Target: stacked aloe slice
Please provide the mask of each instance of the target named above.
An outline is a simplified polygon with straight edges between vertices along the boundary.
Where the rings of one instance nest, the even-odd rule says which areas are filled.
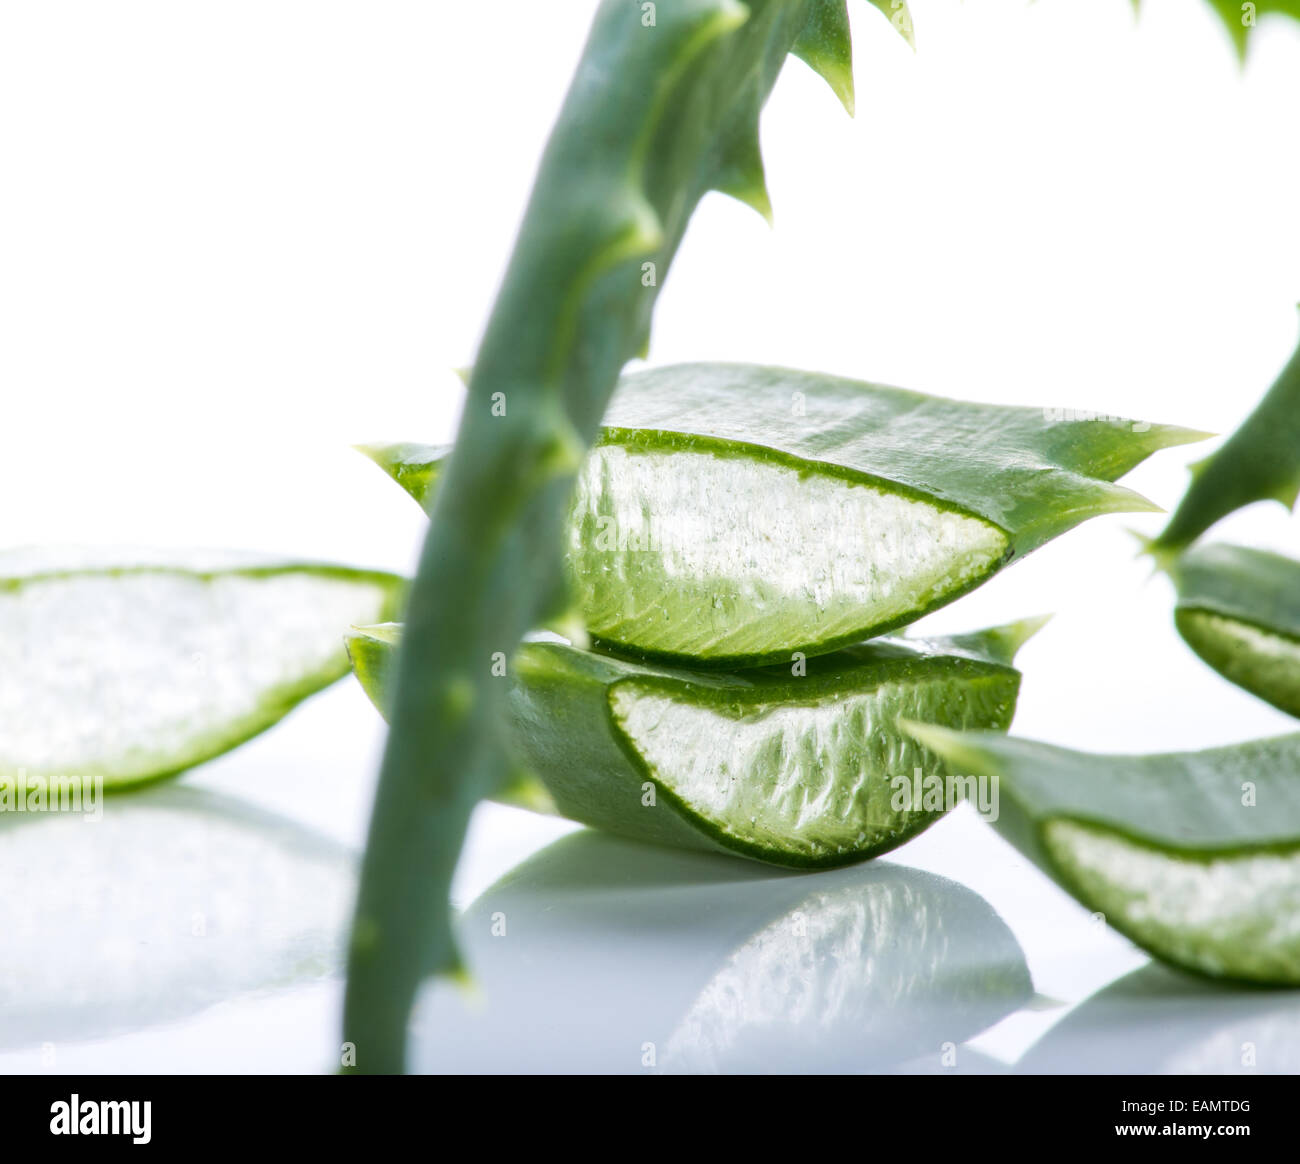
[[[1115,480],[1158,449],[1200,437],[1184,429],[1117,420],[1061,420],[1041,410],[970,404],[818,374],[749,366],[702,364],[671,367],[624,377],[578,480],[567,519],[565,565],[576,614],[589,642],[528,641],[510,662],[495,662],[509,690],[510,743],[519,773],[503,794],[630,837],[689,847],[720,848],[781,865],[819,868],[862,860],[899,845],[952,807],[951,798],[911,796],[917,772],[933,787],[951,775],[940,754],[899,726],[901,721],[1003,732],[1010,726],[1020,682],[1013,656],[1041,619],[944,640],[886,636],[987,581],[1006,565],[1093,515],[1154,508]],[[423,505],[432,501],[446,450],[407,445],[365,450]],[[389,671],[400,627],[360,628],[348,642],[357,674],[381,710],[388,707]]]

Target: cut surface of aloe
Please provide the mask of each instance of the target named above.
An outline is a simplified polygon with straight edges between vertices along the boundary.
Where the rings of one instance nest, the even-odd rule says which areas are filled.
[[[560,814],[632,838],[694,848],[719,848],[780,865],[822,867],[862,860],[893,848],[937,819],[953,802],[936,790],[944,772],[936,757],[895,728],[900,715],[954,726],[1007,729],[1013,716],[1020,676],[1011,664],[1016,649],[1042,622],[1034,620],[983,633],[942,640],[881,640],[805,661],[806,674],[794,675],[790,667],[770,667],[729,674],[690,672],[548,642],[526,642],[511,665],[511,740],[518,763],[537,777]],[[387,676],[398,627],[361,628],[348,641],[356,673],[378,707],[387,707]]]
[[[1134,756],[1101,756],[988,733],[962,734],[931,725],[912,724],[907,729],[959,771],[982,774],[999,781],[1001,814],[995,826],[1088,908],[1104,914],[1106,921],[1156,957],[1200,974],[1270,984],[1300,985],[1300,733],[1198,752]]]
[[[135,785],[177,773],[224,752],[273,725],[303,699],[346,674],[348,663],[342,640],[350,625],[395,613],[403,582],[394,575],[313,564],[281,564],[201,570],[145,565],[0,576],[0,787],[22,792],[64,781],[99,782],[109,789]]]
[[[1160,448],[1201,438],[1188,430],[1116,420],[1058,420],[1044,410],[971,404],[818,374],[743,365],[679,365],[624,377],[578,480],[567,526],[566,567],[582,618],[594,639],[626,652],[719,667],[776,662],[793,652],[820,653],[903,626],[974,588],[1007,564],[1092,516],[1155,508],[1114,481]],[[442,451],[405,445],[365,450],[423,504],[434,487]]]
[[[1174,618],[1179,631],[1194,652],[1226,678],[1291,715],[1300,717],[1300,562],[1265,551],[1221,544],[1192,547],[1170,566],[1179,594]]]

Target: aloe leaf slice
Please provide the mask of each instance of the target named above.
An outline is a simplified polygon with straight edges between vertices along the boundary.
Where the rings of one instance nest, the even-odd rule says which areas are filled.
[[[1179,593],[1174,619],[1181,635],[1197,654],[1224,677],[1293,716],[1300,717],[1300,562],[1269,552],[1221,543],[1191,548],[1174,562],[1171,569]]]
[[[348,672],[343,636],[349,625],[396,612],[404,582],[395,575],[316,564],[280,564],[210,569],[141,565],[0,575],[0,793],[31,795],[73,782],[88,790],[98,782],[111,791],[171,776],[229,750],[276,723],[298,703]]]
[[[1149,547],[1162,562],[1189,545],[1222,518],[1249,504],[1275,499],[1291,510],[1300,494],[1300,347],[1290,360],[1255,410],[1214,454],[1192,466],[1193,481],[1165,528]]]
[[[954,804],[944,789],[914,777],[945,775],[936,758],[895,727],[899,715],[961,727],[1008,728],[1021,678],[1011,664],[1017,649],[1044,621],[1037,619],[955,639],[881,640],[787,666],[724,674],[691,672],[549,642],[525,642],[511,665],[510,715],[513,751],[521,767],[535,774],[558,812],[580,822],[634,839],[692,848],[720,849],[790,867],[833,867],[883,854],[928,826]],[[355,671],[381,712],[389,707],[388,679],[399,627],[360,628],[347,640]],[[522,800],[520,780],[507,798]]]
[[[980,774],[1000,782],[998,830],[1087,907],[1155,957],[1202,975],[1268,984],[1300,985],[1300,733],[1192,753],[1101,756],[988,733],[962,734],[934,725],[910,724],[907,730],[959,771]]]
[[[709,667],[749,666],[788,658],[792,650],[814,655],[904,626],[981,584],[1010,562],[1094,515],[1156,508],[1114,481],[1159,449],[1202,438],[1190,430],[1128,421],[1059,419],[1044,410],[972,404],[818,374],[743,365],[690,364],[625,376],[579,478],[568,516],[566,565],[571,586],[590,636],[622,651]],[[442,451],[408,444],[364,450],[422,504],[429,504],[442,463]]]

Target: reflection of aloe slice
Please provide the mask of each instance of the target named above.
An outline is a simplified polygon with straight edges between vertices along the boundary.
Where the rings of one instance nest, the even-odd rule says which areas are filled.
[[[167,786],[112,800],[96,822],[67,814],[0,814],[0,934],[0,1045],[10,1047],[93,1038],[180,1018],[241,993],[317,980],[339,972],[344,924],[354,886],[354,861],[349,851],[291,822],[193,787]]]
[[[1149,963],[1093,995],[1046,1033],[1016,1065],[1016,1071],[1031,1074],[1199,1074],[1300,1074],[1300,998],[1295,993],[1246,991],[1182,975],[1164,966]]]
[[[782,865],[824,867],[858,861],[891,849],[938,818],[953,803],[937,785],[945,771],[935,757],[894,727],[899,715],[961,727],[1008,728],[1021,678],[1010,662],[1021,643],[1042,624],[1037,620],[946,641],[882,640],[796,663],[730,674],[691,672],[649,665],[554,643],[525,643],[511,666],[513,741],[518,761],[538,776],[559,812],[584,823],[637,839],[696,848],[721,848]],[[347,643],[360,681],[381,709],[387,706],[387,676],[397,628],[378,627],[356,632]]]
[[[1219,544],[1191,548],[1170,566],[1179,591],[1175,619],[1180,633],[1197,654],[1226,678],[1286,712],[1300,717],[1300,562],[1260,550]]]
[[[166,566],[133,566],[62,570],[0,577],[0,787],[100,779],[110,789],[161,778],[210,759],[273,725],[300,701],[347,673],[342,639],[348,625],[393,613],[401,581],[392,575],[316,565],[273,565],[200,570]]]
[[[1113,482],[1158,449],[1201,438],[1188,430],[1111,420],[1066,420],[1033,409],[977,405],[810,373],[747,366],[682,365],[625,377],[605,417],[605,426],[579,477],[567,527],[567,565],[582,616],[593,637],[624,650],[718,667],[777,661],[794,649],[814,654],[903,626],[982,583],[1007,564],[1094,515],[1151,508],[1147,501]],[[418,500],[427,503],[444,451],[404,445],[365,450]]]
[[[1024,1004],[1032,992],[1023,954],[1010,931],[983,899],[952,881],[885,862],[806,878],[702,853],[674,853],[588,832],[562,839],[502,878],[471,905],[456,928],[482,994],[482,1007],[470,1011],[451,990],[438,993],[425,1017],[429,1039],[416,1038],[415,1068],[440,1071],[572,1071],[749,1072],[878,1070],[972,1037]]]
[[[942,1042],[968,1039],[1029,999],[1031,981],[1013,937],[986,904],[971,893],[966,901],[940,878],[890,865],[874,866],[858,883],[814,889],[793,911],[754,934],[726,960],[681,1020],[666,1045],[662,1065],[668,1071],[770,1070],[775,1059],[784,1071],[825,1071],[832,1063],[886,1066],[938,1048]]]
[[[907,728],[959,770],[975,772],[1000,781],[1000,815],[996,827],[1089,908],[1103,913],[1108,922],[1158,958],[1205,975],[1276,984],[1300,983],[1300,734],[1192,753],[1133,756],[1098,756],[991,734],[964,735],[928,724]]]

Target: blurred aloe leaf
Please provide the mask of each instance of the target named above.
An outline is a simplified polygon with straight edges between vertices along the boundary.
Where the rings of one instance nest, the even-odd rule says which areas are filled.
[[[1299,347],[1255,410],[1214,454],[1192,466],[1193,480],[1165,529],[1148,547],[1166,565],[1176,553],[1190,545],[1219,520],[1245,506],[1258,501],[1275,500],[1292,509],[1300,492],[1300,351]]]
[[[348,673],[343,637],[350,625],[395,613],[405,583],[394,575],[319,564],[279,564],[202,569],[165,565],[134,565],[9,572],[0,560],[0,794],[29,796],[73,782],[89,791],[99,781],[110,791],[168,777],[227,751],[275,724],[302,700]]]
[[[1156,508],[1115,481],[1157,450],[1203,438],[1192,430],[1113,419],[1070,419],[1037,409],[973,404],[819,374],[743,365],[689,364],[624,377],[579,477],[567,520],[566,572],[587,630],[595,639],[621,650],[708,667],[748,666],[788,659],[791,652],[820,653],[904,626],[978,586],[1009,563],[1094,515]],[[422,504],[429,505],[445,451],[407,444],[363,450]]]
[[[899,715],[956,727],[1009,728],[1021,678],[1011,664],[1017,650],[1045,621],[1037,619],[948,640],[883,639],[797,663],[726,674],[683,671],[549,642],[525,642],[510,665],[510,723],[514,757],[525,771],[535,772],[541,787],[517,779],[507,800],[540,800],[567,817],[629,838],[688,848],[721,849],[765,862],[794,867],[830,867],[861,861],[892,849],[934,822],[953,804],[932,791],[947,773],[939,760],[896,728]],[[382,712],[390,705],[389,677],[400,628],[382,626],[358,629],[347,642],[358,679]],[[916,783],[917,771],[931,783]]]
[[[910,724],[906,730],[946,759],[954,770],[979,774],[1000,782],[999,831],[1089,909],[1157,958],[1202,975],[1266,984],[1300,986],[1300,733],[1190,753],[1143,755],[1096,755],[989,733],[958,733],[932,725]]]
[[[1240,57],[1245,58],[1252,37],[1261,18],[1274,15],[1284,15],[1300,20],[1300,0],[1207,0],[1211,8],[1220,16],[1230,35]]]
[[[1300,717],[1300,562],[1266,551],[1222,544],[1193,547],[1174,561],[1170,569],[1179,593],[1174,619],[1183,638],[1204,661],[1226,678],[1289,714]]]

